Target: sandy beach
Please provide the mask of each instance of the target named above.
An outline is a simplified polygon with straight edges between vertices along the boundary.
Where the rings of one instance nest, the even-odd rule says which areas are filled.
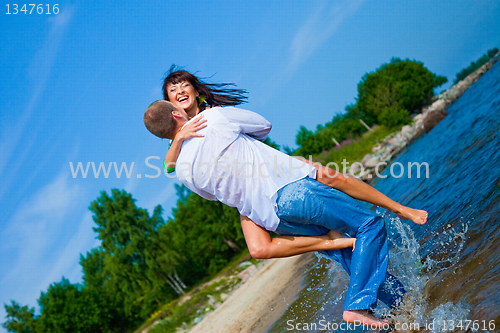
[[[264,332],[280,317],[287,307],[294,299],[299,289],[305,267],[311,264],[312,253],[289,258],[275,259],[268,260],[266,264],[235,292],[217,309],[205,318],[189,332],[193,333],[248,332],[257,333]]]

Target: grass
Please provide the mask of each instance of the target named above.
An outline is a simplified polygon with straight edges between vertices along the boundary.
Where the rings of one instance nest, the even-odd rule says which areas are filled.
[[[236,265],[243,261],[250,261],[254,264],[256,264],[256,260],[251,257],[250,258],[249,252],[247,248],[243,249],[238,255],[234,256],[232,260],[223,268],[218,272],[210,276],[203,280],[204,282],[209,281],[215,278],[222,276],[228,272],[236,268]]]
[[[160,313],[168,314],[161,319],[159,323],[152,327],[148,333],[171,333],[176,332],[178,328],[187,329],[193,325],[196,318],[200,317],[209,312],[214,310],[216,303],[222,303],[221,294],[228,293],[239,283],[239,279],[234,276],[226,279],[221,279],[211,284],[207,285],[202,289],[195,293],[186,301],[181,304],[176,300],[167,304],[160,309]]]
[[[384,126],[379,126],[372,132],[366,134],[358,141],[338,149],[333,149],[321,153],[313,157],[313,161],[320,161],[325,167],[327,163],[335,162],[339,167],[339,170],[342,171],[342,162],[344,159],[351,164],[362,160],[365,155],[372,153],[372,148],[390,134],[400,130],[402,126],[394,128],[387,128]]]
[[[148,333],[170,333],[187,330],[195,324],[195,319],[204,315],[209,312],[214,310],[214,305],[223,302],[221,295],[230,293],[241,280],[235,276],[243,269],[238,265],[243,261],[249,261],[256,265],[260,261],[250,257],[247,248],[239,253],[222,269],[217,273],[205,279],[189,291],[186,296],[180,297],[162,306],[145,321],[135,332],[137,333],[159,320],[160,321],[149,329]]]

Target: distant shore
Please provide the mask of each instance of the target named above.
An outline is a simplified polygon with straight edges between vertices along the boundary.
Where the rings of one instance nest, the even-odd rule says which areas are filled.
[[[478,69],[439,95],[435,97],[433,103],[422,108],[421,113],[416,114],[412,117],[413,123],[402,127],[401,131],[395,132],[383,139],[381,143],[372,148],[372,154],[367,154],[362,160],[357,163],[352,163],[349,172],[364,181],[369,182],[377,178],[381,171],[404,150],[406,146],[419,137],[424,133],[431,131],[440,121],[446,117],[446,109],[468,89],[475,82],[491,68],[500,58],[500,50],[496,55]]]

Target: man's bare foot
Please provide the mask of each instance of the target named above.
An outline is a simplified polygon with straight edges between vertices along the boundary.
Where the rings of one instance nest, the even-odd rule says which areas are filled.
[[[422,210],[413,209],[408,207],[402,206],[402,208],[395,212],[397,216],[401,219],[408,219],[413,221],[414,223],[422,225],[426,223],[427,222],[428,214],[426,211]]]
[[[360,324],[370,326],[370,328],[379,328],[377,329],[388,328],[386,327],[392,323],[387,319],[381,320],[374,316],[371,311],[367,310],[355,310],[351,311],[343,311],[343,318],[346,322],[351,323]]]

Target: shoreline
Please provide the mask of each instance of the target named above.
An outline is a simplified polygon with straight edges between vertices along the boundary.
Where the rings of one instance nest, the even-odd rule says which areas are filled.
[[[434,98],[432,104],[424,106],[420,113],[412,116],[412,124],[403,126],[401,130],[392,133],[383,139],[381,143],[376,145],[372,149],[372,154],[366,154],[361,161],[352,163],[348,173],[368,183],[372,182],[378,178],[378,174],[388,167],[391,162],[412,142],[420,137],[424,132],[428,133],[443,119],[447,116],[446,109],[466,91],[500,59],[500,51],[486,63],[465,78],[449,88]]]
[[[310,253],[293,257],[276,259],[269,259],[248,281],[244,283],[218,308],[205,317],[202,321],[191,329],[189,333],[244,332],[254,333],[259,332],[264,332],[281,316],[288,306],[295,300],[302,281],[302,274],[300,274],[315,256]]]

